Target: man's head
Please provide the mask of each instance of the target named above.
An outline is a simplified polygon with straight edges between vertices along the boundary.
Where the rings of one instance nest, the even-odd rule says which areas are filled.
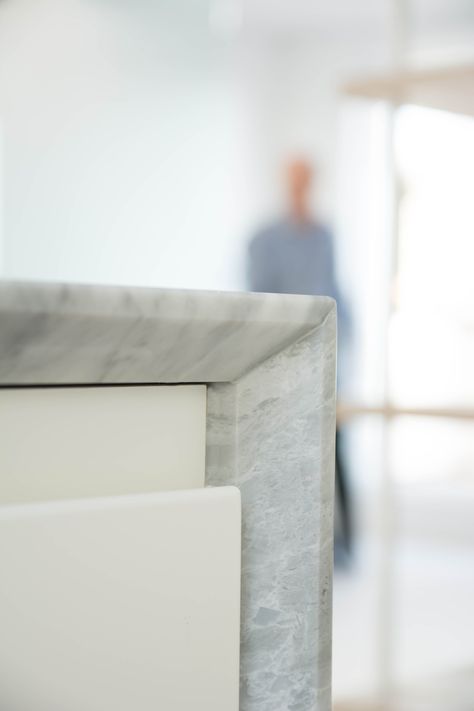
[[[302,157],[290,159],[286,165],[286,180],[289,208],[292,216],[299,220],[305,220],[309,219],[309,196],[313,175],[313,171],[309,161]]]

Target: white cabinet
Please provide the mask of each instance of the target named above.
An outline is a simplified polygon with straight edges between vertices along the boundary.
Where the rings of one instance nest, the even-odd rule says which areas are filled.
[[[0,504],[6,503],[127,494],[204,487],[206,423],[206,385],[151,386],[0,389]]]
[[[240,544],[240,492],[234,487],[205,488],[206,385],[154,386],[143,386],[0,389],[0,709],[11,711],[158,711],[237,711],[239,694]]]

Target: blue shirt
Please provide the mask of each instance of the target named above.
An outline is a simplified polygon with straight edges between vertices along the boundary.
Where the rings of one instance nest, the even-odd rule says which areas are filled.
[[[348,317],[338,287],[335,272],[333,241],[331,232],[324,226],[314,222],[298,223],[289,219],[285,219],[268,226],[257,233],[250,243],[248,255],[248,276],[249,286],[252,291],[262,292],[316,295],[326,295],[334,298],[338,304],[338,318],[341,335],[348,330]]]

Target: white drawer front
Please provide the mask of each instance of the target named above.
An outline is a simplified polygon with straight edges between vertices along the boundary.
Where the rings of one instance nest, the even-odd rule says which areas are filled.
[[[6,503],[147,492],[199,487],[204,486],[206,410],[206,385],[183,385],[179,386],[151,386],[31,389],[0,389],[0,504]]]
[[[240,494],[233,486],[211,489],[0,508],[0,708],[15,711],[232,711],[238,710],[240,555]]]

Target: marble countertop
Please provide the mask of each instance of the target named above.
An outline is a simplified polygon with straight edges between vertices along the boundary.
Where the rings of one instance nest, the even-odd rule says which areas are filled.
[[[71,284],[2,281],[0,285],[0,385],[214,382],[232,382],[271,356],[320,326],[334,307],[333,299],[323,297],[208,291],[175,290],[133,287],[95,286]]]

